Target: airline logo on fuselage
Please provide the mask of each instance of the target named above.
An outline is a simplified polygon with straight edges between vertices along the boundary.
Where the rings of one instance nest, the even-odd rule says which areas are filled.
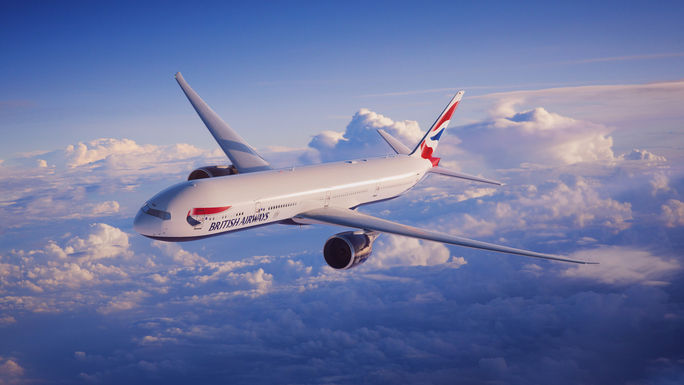
[[[232,206],[223,206],[219,207],[208,207],[194,208],[188,211],[186,218],[187,223],[194,227],[197,230],[201,229],[203,223],[207,215],[214,215],[228,210]]]
[[[236,227],[240,227],[254,224],[266,221],[268,220],[270,212],[265,212],[263,213],[255,214],[246,216],[239,218],[228,219],[226,220],[214,222],[211,223],[208,231],[215,231],[228,229]]]

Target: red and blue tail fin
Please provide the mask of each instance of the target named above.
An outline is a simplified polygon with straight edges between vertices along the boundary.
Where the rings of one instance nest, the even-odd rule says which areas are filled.
[[[437,166],[440,159],[432,156],[437,147],[439,140],[447,127],[454,112],[460,102],[465,91],[461,90],[454,96],[435,122],[427,132],[421,141],[416,147],[411,154],[411,156],[420,157],[430,160],[433,164],[433,166]]]

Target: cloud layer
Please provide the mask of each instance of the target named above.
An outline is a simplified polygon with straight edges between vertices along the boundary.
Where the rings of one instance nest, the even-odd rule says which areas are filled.
[[[136,235],[131,228],[131,218],[143,201],[160,189],[184,178],[195,166],[224,163],[220,153],[186,145],[162,146],[139,144],[127,139],[104,138],[52,151],[18,155],[0,164],[1,213],[0,291],[0,383],[60,382],[145,383],[454,383],[592,383],[680,383],[684,378],[684,351],[680,345],[684,308],[680,300],[683,289],[684,168],[648,142],[631,143],[627,151],[615,151],[615,144],[622,139],[622,129],[558,113],[545,106],[519,109],[505,97],[492,108],[492,115],[468,126],[450,128],[438,152],[449,166],[503,180],[507,185],[495,188],[432,175],[402,198],[361,208],[365,212],[398,221],[487,241],[599,261],[600,265],[569,265],[485,252],[382,234],[369,261],[357,268],[341,272],[327,267],[319,252],[326,238],[341,229],[324,226],[272,226],[185,244],[160,243]],[[305,150],[271,149],[272,159],[309,161],[371,156],[391,151],[374,130],[381,127],[410,146],[423,132],[414,121],[399,122],[362,108],[343,131],[320,133]]]

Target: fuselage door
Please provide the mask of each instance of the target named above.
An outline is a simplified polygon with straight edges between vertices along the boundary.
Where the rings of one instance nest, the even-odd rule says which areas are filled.
[[[331,191],[326,191],[325,196],[325,198],[324,207],[328,207],[330,203],[331,195]]]

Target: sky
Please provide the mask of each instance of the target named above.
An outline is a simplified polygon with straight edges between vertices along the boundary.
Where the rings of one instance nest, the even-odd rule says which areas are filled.
[[[440,383],[678,384],[684,382],[684,224],[684,51],[683,6],[677,3],[613,2],[472,2],[201,2],[24,2],[2,2],[0,13],[0,235],[0,384],[55,383],[287,383],[291,384]],[[181,244],[156,242],[134,233],[131,220],[147,198],[184,178],[195,168],[227,162],[172,78],[177,70],[219,114],[277,168],[392,153],[375,131],[381,127],[412,147],[457,90],[467,91],[437,151],[444,166],[506,182],[498,188],[431,175],[399,199],[364,207],[361,211],[396,221],[490,242],[595,261],[600,265],[577,266],[461,248],[382,234],[368,262],[346,272],[327,267],[320,252],[326,239],[345,228],[329,226],[272,226]]]

